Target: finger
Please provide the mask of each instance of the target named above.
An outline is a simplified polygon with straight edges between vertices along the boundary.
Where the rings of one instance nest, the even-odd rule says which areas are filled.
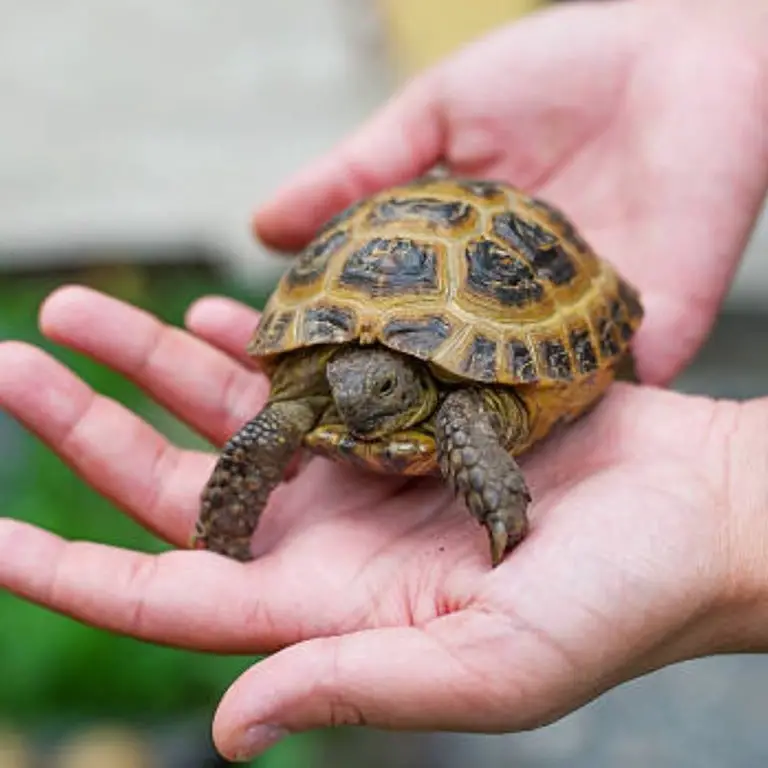
[[[440,159],[445,142],[439,90],[439,70],[435,69],[420,76],[407,86],[357,131],[309,167],[287,182],[254,216],[253,227],[255,235],[272,247],[283,250],[298,249],[311,238],[322,223],[357,199],[391,185],[405,181],[426,171]]]
[[[79,476],[148,529],[166,541],[179,546],[186,545],[194,522],[192,517],[204,478],[210,473],[214,458],[205,454],[180,451],[149,425],[111,399],[98,395],[67,368],[37,348],[17,342],[0,343],[0,406],[22,423],[62,458]]]
[[[259,366],[258,361],[248,356],[246,352],[247,346],[259,317],[258,313],[240,303],[224,297],[205,297],[191,305],[185,318],[186,325],[193,333],[213,346],[217,347],[248,367],[258,370]],[[297,476],[303,457],[298,453],[284,471],[284,480],[290,480]]]
[[[267,383],[265,379],[246,370],[227,355],[183,330],[166,325],[150,314],[96,291],[78,286],[67,286],[52,293],[41,308],[40,323],[43,333],[51,339],[94,358],[125,375],[175,415],[216,445],[221,445],[262,406],[267,394]],[[246,313],[239,318],[249,332],[257,318]]]
[[[185,316],[185,324],[190,331],[213,346],[221,350],[242,364],[252,368],[258,368],[258,363],[247,354],[247,346],[259,322],[260,314],[247,306],[226,297],[208,296],[198,300],[190,306]]]
[[[499,635],[507,631],[492,618],[478,613],[477,626],[463,614],[448,615],[423,627],[371,629],[341,636],[306,641],[284,650],[253,667],[234,683],[221,701],[214,723],[214,738],[218,749],[230,759],[245,760],[265,750],[286,734],[322,727],[353,724],[402,730],[422,729],[495,731],[515,727],[514,696],[502,690],[509,675],[497,674],[503,661],[492,654],[490,640],[500,640]]]
[[[28,524],[0,518],[0,587],[20,597],[93,626],[152,642],[197,650],[228,653],[265,653],[295,639],[295,623],[270,621],[267,601],[278,604],[279,592],[269,578],[270,565],[265,558],[245,568],[239,563],[205,552],[170,552],[159,555],[148,555],[88,542],[68,542]]]

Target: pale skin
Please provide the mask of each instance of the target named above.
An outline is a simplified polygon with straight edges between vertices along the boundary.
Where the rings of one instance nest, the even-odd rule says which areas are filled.
[[[534,499],[529,537],[497,569],[489,569],[484,535],[439,482],[362,476],[357,469],[315,458],[277,489],[259,529],[257,560],[244,565],[208,552],[174,551],[155,556],[62,539],[19,521],[0,519],[0,585],[18,595],[88,623],[156,642],[219,652],[276,653],[237,679],[221,701],[213,726],[218,749],[235,760],[261,751],[283,734],[331,724],[363,722],[385,728],[512,732],[549,722],[619,683],[676,661],[717,652],[768,650],[768,488],[768,400],[739,403],[684,396],[650,386],[667,383],[690,360],[713,320],[768,186],[766,69],[754,19],[679,18],[673,1],[570,5],[513,26],[453,57],[407,89],[357,134],[281,190],[256,218],[257,231],[276,245],[298,246],[322,219],[358,195],[420,172],[440,155],[461,171],[525,184],[571,213],[588,239],[640,288],[648,314],[635,345],[642,386],[618,384],[591,416],[528,456],[523,465]],[[264,405],[268,382],[242,356],[256,313],[224,298],[203,298],[188,311],[187,330],[169,329],[136,309],[77,287],[54,293],[40,312],[43,333],[120,371],[218,446]],[[214,454],[182,452],[117,404],[101,397],[57,362],[29,344],[0,344],[0,405],[60,454],[86,481],[175,548],[185,546],[197,515],[199,492],[215,461]]]

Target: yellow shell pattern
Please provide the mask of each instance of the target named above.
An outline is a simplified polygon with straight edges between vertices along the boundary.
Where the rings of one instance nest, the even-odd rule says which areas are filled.
[[[571,384],[613,365],[623,356],[643,314],[637,291],[605,260],[598,258],[561,211],[508,185],[489,181],[425,178],[380,193],[360,201],[329,222],[286,272],[270,299],[248,350],[252,355],[268,359],[313,344],[378,343],[426,361],[449,376],[486,383],[540,387]]]

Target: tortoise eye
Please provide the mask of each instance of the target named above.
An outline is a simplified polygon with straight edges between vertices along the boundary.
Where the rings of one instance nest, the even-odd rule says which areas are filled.
[[[387,378],[380,384],[379,389],[379,395],[385,396],[391,394],[394,389],[394,378]]]

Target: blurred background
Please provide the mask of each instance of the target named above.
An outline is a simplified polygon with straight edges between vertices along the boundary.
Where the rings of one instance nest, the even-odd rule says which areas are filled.
[[[182,444],[200,444],[194,436],[113,373],[41,340],[35,323],[38,304],[57,285],[75,280],[108,291],[178,324],[187,305],[200,294],[222,292],[260,307],[282,264],[250,240],[247,223],[254,206],[288,175],[356,125],[406,77],[475,35],[537,8],[537,0],[291,0],[165,1],[131,0],[115,3],[0,0],[0,338],[25,339],[51,350],[99,390],[122,401]],[[210,715],[226,685],[254,659],[205,656],[159,648],[98,632],[0,593],[0,768],[59,767],[174,768],[223,765],[209,744]],[[253,764],[263,766],[407,766],[457,768],[470,764],[526,768],[624,766],[762,766],[767,764],[768,660],[757,657],[726,657],[681,665],[620,688],[556,724],[533,733],[500,737],[384,734],[362,729],[315,733],[290,739]],[[0,513],[37,523],[61,534],[153,550],[157,543],[79,482],[54,456],[0,412]],[[768,342],[768,320],[763,312],[768,294],[768,224],[763,219],[716,329],[696,363],[677,384],[681,389],[733,397],[761,395],[768,385],[768,360],[754,353]]]

